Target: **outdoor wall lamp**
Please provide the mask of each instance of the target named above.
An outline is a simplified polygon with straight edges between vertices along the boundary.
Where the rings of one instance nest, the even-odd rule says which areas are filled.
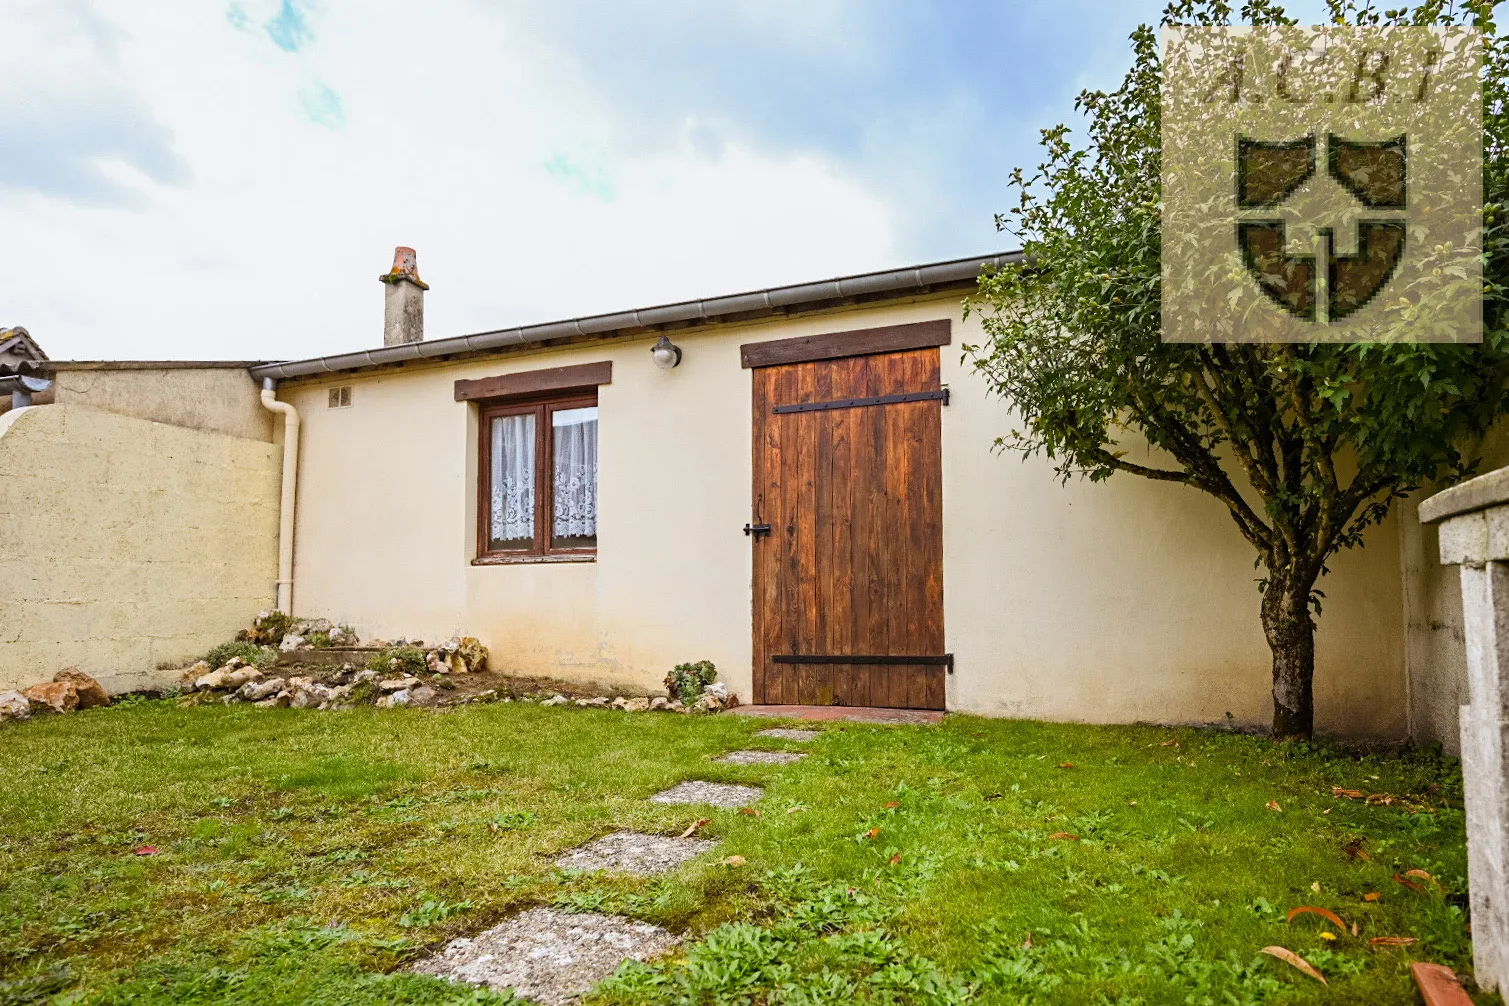
[[[657,368],[668,371],[678,366],[682,358],[682,352],[681,348],[672,343],[666,335],[662,335],[651,349],[652,360]]]

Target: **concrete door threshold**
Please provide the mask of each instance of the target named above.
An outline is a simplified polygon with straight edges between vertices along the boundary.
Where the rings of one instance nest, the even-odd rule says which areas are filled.
[[[890,724],[932,725],[941,722],[944,711],[864,707],[798,705],[742,705],[726,711],[730,714],[814,721],[841,721]]]

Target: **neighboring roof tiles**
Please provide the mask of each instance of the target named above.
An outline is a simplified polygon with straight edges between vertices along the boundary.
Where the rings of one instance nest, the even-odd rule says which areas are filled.
[[[18,352],[28,360],[37,361],[45,361],[47,357],[35,340],[31,337],[25,328],[19,327],[0,329],[0,354]]]
[[[249,368],[254,378],[284,379],[395,364],[410,360],[452,356],[585,336],[601,336],[681,324],[693,324],[752,317],[784,311],[811,310],[837,302],[899,298],[976,280],[985,266],[997,267],[1022,260],[1018,251],[941,262],[731,295],[474,334],[446,339],[424,341],[304,360],[259,365]]]

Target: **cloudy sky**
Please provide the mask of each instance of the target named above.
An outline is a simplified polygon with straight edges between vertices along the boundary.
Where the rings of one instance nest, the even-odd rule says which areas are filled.
[[[430,338],[1000,250],[991,215],[1005,206],[1008,169],[1036,162],[1038,129],[1072,117],[1078,89],[1115,84],[1128,63],[1126,34],[1160,9],[1157,0],[413,0],[7,0],[0,42],[0,241],[0,326],[25,325],[53,358],[299,358],[380,344],[383,272],[397,243],[418,249]]]

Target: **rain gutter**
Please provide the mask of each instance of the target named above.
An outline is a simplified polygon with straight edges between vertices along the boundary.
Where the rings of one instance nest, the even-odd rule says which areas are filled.
[[[254,378],[279,380],[403,363],[407,361],[476,353],[557,340],[724,320],[807,309],[856,298],[882,299],[925,293],[933,288],[975,280],[985,267],[997,267],[1021,261],[1021,251],[979,256],[712,298],[459,336],[302,360],[255,365],[248,368]]]

